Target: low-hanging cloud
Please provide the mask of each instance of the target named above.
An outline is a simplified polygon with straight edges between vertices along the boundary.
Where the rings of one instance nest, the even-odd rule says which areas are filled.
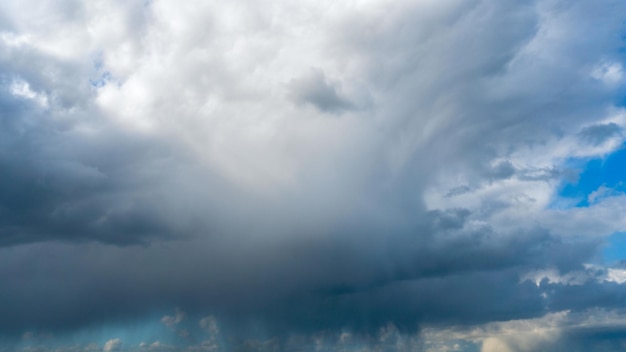
[[[625,5],[618,1],[543,1],[508,3],[488,0],[433,2],[303,2],[297,6],[278,0],[266,6],[239,0],[222,4],[195,1],[59,2],[29,1],[0,4],[0,72],[0,292],[0,332],[7,341],[17,341],[27,331],[47,331],[62,336],[98,326],[122,324],[134,319],[152,319],[180,340],[145,340],[133,347],[117,335],[96,343],[97,348],[116,350],[218,349],[237,341],[250,350],[314,344],[327,338],[342,346],[384,346],[397,349],[428,349],[418,334],[426,326],[484,327],[495,321],[539,319],[570,310],[575,315],[593,309],[621,309],[622,282],[591,280],[582,285],[522,279],[535,272],[581,273],[596,258],[607,236],[626,227],[616,214],[626,205],[620,192],[606,192],[587,208],[555,208],[559,185],[578,176],[567,160],[604,157],[621,147],[626,116],[616,100],[623,93],[616,69],[622,67]],[[464,333],[465,341],[484,341],[483,350],[505,346],[513,351],[528,348],[520,342]],[[586,342],[567,337],[580,326],[571,322],[539,343],[583,346]],[[251,342],[259,327],[269,339]]]

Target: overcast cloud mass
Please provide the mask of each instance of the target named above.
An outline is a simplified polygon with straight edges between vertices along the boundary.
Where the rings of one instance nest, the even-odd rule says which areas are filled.
[[[0,351],[481,351],[622,351],[626,346],[626,205],[626,67],[626,2],[622,0],[545,0],[523,1],[479,0],[214,1],[132,0],[10,0],[0,2]]]

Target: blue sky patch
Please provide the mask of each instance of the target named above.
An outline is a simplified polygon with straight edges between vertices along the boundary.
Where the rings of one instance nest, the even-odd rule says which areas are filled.
[[[581,170],[577,181],[564,184],[559,193],[559,204],[568,204],[574,207],[588,207],[604,197],[626,192],[626,148],[621,148],[604,158],[584,159],[573,159],[567,162],[568,168]],[[601,253],[601,261],[607,264],[611,264],[626,259],[626,232],[620,232],[612,235],[607,239],[605,246]]]
[[[626,259],[626,232],[620,232],[614,234],[609,237],[607,241],[607,245],[604,249],[602,253],[603,258],[605,263],[610,264]]]
[[[590,196],[602,186],[619,191],[625,189],[624,183],[626,183],[626,148],[621,148],[605,158],[585,159],[573,159],[567,162],[568,168],[582,170],[577,181],[573,182],[565,183],[558,194],[560,197],[572,200],[576,207],[586,207],[590,205]]]

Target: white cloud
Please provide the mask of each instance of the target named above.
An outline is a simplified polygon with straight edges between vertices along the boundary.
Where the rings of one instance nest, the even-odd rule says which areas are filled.
[[[622,284],[626,282],[626,270],[619,268],[608,268],[606,278],[603,280],[610,282],[616,282],[614,283]]]
[[[614,188],[610,188],[605,186],[606,185],[601,185],[599,188],[592,192],[588,195],[587,199],[590,204],[596,204],[600,201],[606,198],[624,195],[624,192]],[[617,186],[621,188],[624,184],[620,182]]]
[[[106,352],[120,351],[121,349],[122,343],[121,339],[117,338],[109,340],[104,344],[103,349],[103,351]]]
[[[20,80],[16,80],[12,82],[10,89],[15,96],[36,101],[41,107],[46,108],[48,107],[48,98],[45,94],[34,92],[31,88],[27,81]]]
[[[544,279],[551,284],[556,283],[568,285],[581,285],[592,279],[590,273],[583,271],[577,271],[569,272],[563,275],[562,276],[556,268],[549,268],[547,269],[539,270],[528,273],[523,276],[521,280],[523,282],[528,280],[534,282],[538,287]]]
[[[616,85],[623,81],[624,74],[622,64],[618,62],[606,62],[596,66],[593,70],[591,74],[593,78],[597,79],[608,85]]]

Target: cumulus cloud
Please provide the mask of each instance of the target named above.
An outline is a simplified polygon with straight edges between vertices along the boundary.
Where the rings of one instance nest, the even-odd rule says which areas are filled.
[[[530,350],[571,339],[569,320],[558,315],[622,308],[623,270],[596,262],[607,236],[626,229],[623,215],[626,199],[621,192],[601,187],[587,196],[589,207],[558,206],[563,182],[575,182],[580,172],[568,163],[573,159],[603,158],[622,147],[626,116],[622,107],[624,6],[621,2],[540,0],[510,4],[494,0],[450,1],[301,1],[297,6],[286,1],[209,3],[200,1],[27,1],[0,3],[0,114],[0,281],[0,335],[16,341],[28,331],[52,331],[65,336],[84,329],[152,319],[172,340],[150,335],[131,345],[145,350],[172,349],[213,350],[232,343],[244,349],[295,349],[299,346],[412,350],[461,350],[477,340],[483,350]],[[510,336],[467,333],[468,325],[482,331],[498,320],[514,331],[537,318],[554,330],[530,337],[535,345]],[[454,341],[424,342],[424,326],[453,326],[466,333]],[[120,339],[106,341],[104,350],[121,349]]]

